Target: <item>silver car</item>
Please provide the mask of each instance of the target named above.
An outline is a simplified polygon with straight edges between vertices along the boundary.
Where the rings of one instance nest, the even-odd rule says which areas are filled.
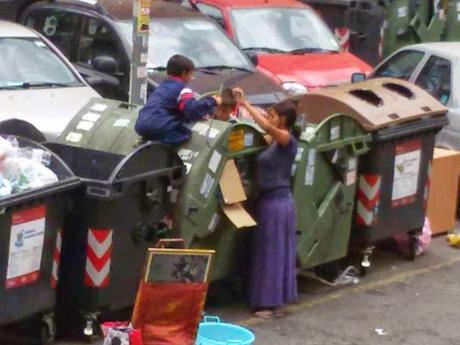
[[[386,59],[375,68],[370,77],[392,77],[404,79],[414,83],[427,91],[450,109],[448,115],[450,124],[441,131],[437,137],[437,145],[447,148],[460,150],[460,79],[458,78],[460,71],[460,42],[437,42],[412,45],[401,48]]]
[[[84,80],[54,45],[32,29],[16,24],[0,20],[0,121],[13,118],[29,122],[45,135],[48,140],[55,139],[75,115],[91,98],[100,97]]]

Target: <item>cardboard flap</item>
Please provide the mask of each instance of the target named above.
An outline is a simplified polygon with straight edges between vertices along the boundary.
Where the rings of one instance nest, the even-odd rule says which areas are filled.
[[[247,199],[240,177],[238,170],[235,163],[233,159],[226,162],[222,175],[220,179],[220,186],[225,204],[232,204],[241,202]]]
[[[251,216],[244,208],[240,203],[236,203],[231,205],[222,205],[222,208],[225,214],[229,219],[238,229],[248,227],[252,227],[258,225],[255,221]]]

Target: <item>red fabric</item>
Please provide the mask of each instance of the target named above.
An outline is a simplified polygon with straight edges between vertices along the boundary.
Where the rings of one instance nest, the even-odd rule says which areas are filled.
[[[139,291],[138,296],[133,314],[133,326],[141,331],[144,345],[190,345],[194,344],[198,327],[204,307],[208,287],[208,283],[148,283],[142,282]]]
[[[187,101],[194,98],[194,96],[193,92],[188,92],[182,94],[179,99],[178,107],[180,111],[183,111],[185,108]]]

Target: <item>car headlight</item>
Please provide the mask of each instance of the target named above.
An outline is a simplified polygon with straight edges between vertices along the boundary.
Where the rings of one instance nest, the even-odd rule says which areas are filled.
[[[303,85],[299,83],[295,82],[284,82],[282,85],[283,88],[290,96],[297,95],[303,94],[308,92],[308,89]]]

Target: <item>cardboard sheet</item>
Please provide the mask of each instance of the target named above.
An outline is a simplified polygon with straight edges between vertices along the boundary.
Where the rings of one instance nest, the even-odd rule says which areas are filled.
[[[224,168],[220,181],[220,186],[224,200],[225,204],[232,204],[241,202],[247,199],[240,177],[238,170],[235,163],[233,159],[227,161]]]
[[[258,225],[255,221],[251,216],[244,208],[240,203],[236,203],[231,205],[222,205],[222,208],[225,214],[229,219],[238,229],[248,227],[252,227]]]

